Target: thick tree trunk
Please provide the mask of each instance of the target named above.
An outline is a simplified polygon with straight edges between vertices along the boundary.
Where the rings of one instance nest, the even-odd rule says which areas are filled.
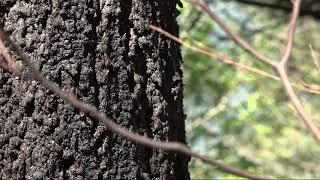
[[[81,100],[91,103],[116,121],[120,125],[140,134],[157,140],[185,142],[184,117],[182,101],[183,85],[180,65],[181,57],[179,45],[161,35],[146,28],[147,23],[161,27],[174,34],[178,35],[178,27],[175,20],[177,13],[175,1],[169,0],[57,0],[0,0],[0,26],[11,33],[13,38],[34,61],[46,77],[52,80],[65,90],[75,93]],[[78,111],[29,78],[19,79],[0,71],[0,179],[80,179],[190,179],[187,168],[188,158],[179,154],[144,147],[110,132],[103,126]]]

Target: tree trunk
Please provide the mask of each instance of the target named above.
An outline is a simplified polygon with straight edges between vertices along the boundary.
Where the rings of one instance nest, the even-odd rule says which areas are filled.
[[[176,35],[178,34],[176,2],[172,0],[60,0],[0,0],[0,26],[10,33],[15,42],[21,46],[26,54],[31,57],[45,76],[56,83],[64,90],[75,93],[78,98],[97,107],[123,127],[156,140],[185,142],[184,122],[185,118],[182,105],[183,93],[182,71],[180,67],[181,57],[179,45],[146,27],[147,23],[159,26]],[[77,110],[34,81],[29,78],[19,79],[1,71],[0,78],[0,179],[163,179],[190,179],[187,167],[189,158],[176,153],[147,148],[110,132],[106,128]]]

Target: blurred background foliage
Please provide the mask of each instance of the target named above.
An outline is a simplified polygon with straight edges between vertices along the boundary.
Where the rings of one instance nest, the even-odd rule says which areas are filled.
[[[320,148],[299,118],[287,97],[280,83],[265,77],[252,73],[240,70],[211,58],[182,47],[184,63],[185,85],[185,108],[187,116],[187,135],[189,144],[196,150],[213,158],[234,166],[262,175],[275,178],[290,178],[301,179],[320,178]],[[269,0],[210,0],[209,4],[211,9],[230,27],[248,41],[261,52],[274,60],[279,58],[286,42],[287,25],[290,15],[290,0],[275,1]],[[292,58],[289,63],[288,72],[292,81],[301,84],[306,83],[315,85],[320,84],[320,72],[312,61],[309,45],[310,43],[317,53],[320,49],[320,13],[320,1],[304,0],[302,4],[302,13],[298,23]],[[187,41],[196,40],[213,48],[217,51],[234,58],[240,62],[257,67],[268,72],[273,72],[270,68],[264,65],[235,45],[227,36],[208,16],[186,1],[182,1],[185,7],[179,9],[182,13],[178,19],[180,26],[180,37]],[[190,161],[190,170],[192,179],[238,179],[240,178],[222,172],[197,160]],[[320,106],[319,95],[296,90],[307,111],[314,117],[316,122],[320,127]]]

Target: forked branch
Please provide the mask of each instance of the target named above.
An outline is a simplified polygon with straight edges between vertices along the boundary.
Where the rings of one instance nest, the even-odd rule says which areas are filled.
[[[276,69],[282,81],[282,83],[287,94],[292,103],[303,121],[313,135],[319,144],[320,142],[320,130],[314,122],[312,118],[305,110],[302,103],[297,96],[294,90],[289,82],[289,78],[286,71],[286,66],[289,60],[292,51],[294,40],[294,35],[298,18],[301,4],[301,0],[292,0],[293,4],[293,11],[288,29],[287,45],[286,46],[285,50],[281,59],[280,63],[277,64]]]
[[[293,8],[291,17],[288,29],[287,40],[287,44],[285,48],[284,52],[279,62],[268,58],[262,55],[247,42],[234,32],[210,10],[208,4],[203,0],[194,0],[193,2],[204,12],[208,14],[210,18],[216,22],[229,36],[237,45],[248,52],[254,56],[259,60],[267,64],[275,69],[279,76],[281,80],[283,86],[290,100],[298,113],[300,118],[307,127],[314,137],[317,142],[320,143],[320,130],[314,122],[312,118],[305,110],[302,103],[296,94],[289,79],[288,75],[286,71],[286,66],[290,58],[294,42],[294,37],[295,31],[300,9],[301,4],[301,0],[290,0],[293,4]]]

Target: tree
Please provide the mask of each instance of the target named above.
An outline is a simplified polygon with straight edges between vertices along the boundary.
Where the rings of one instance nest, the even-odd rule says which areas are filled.
[[[264,8],[268,8],[272,10],[279,10],[284,12],[288,14],[290,14],[292,7],[291,1],[287,0],[240,0],[230,0],[233,1],[238,2],[243,4],[260,7]],[[316,0],[305,0],[301,7],[300,14],[300,16],[310,16],[318,20],[320,19],[319,12],[319,6],[320,2]]]
[[[183,94],[182,72],[180,68],[181,58],[179,45],[160,34],[147,29],[146,24],[155,24],[176,35],[178,34],[176,2],[168,0],[146,1],[142,0],[130,1],[117,0],[111,1],[73,0],[63,1],[17,1],[5,0],[0,2],[0,25],[9,32],[25,53],[37,62],[38,67],[47,78],[53,81],[63,89],[74,93],[80,99],[96,106],[123,127],[156,140],[185,142],[184,119],[182,100]],[[24,77],[19,79],[1,70],[0,77],[1,86],[0,128],[0,174],[2,179],[23,179],[52,178],[63,179],[67,178],[108,179],[190,179],[187,167],[189,158],[176,153],[147,148],[110,132],[103,126],[80,112],[28,77],[27,72]]]

